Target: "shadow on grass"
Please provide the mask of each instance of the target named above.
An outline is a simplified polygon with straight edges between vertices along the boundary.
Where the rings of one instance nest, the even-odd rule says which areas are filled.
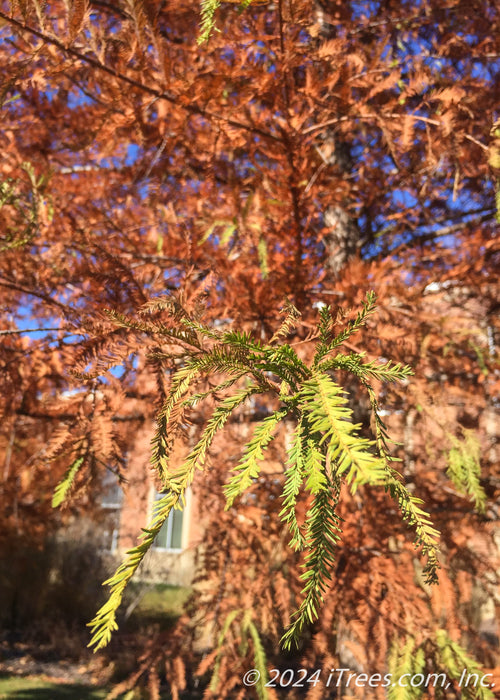
[[[182,587],[165,584],[132,583],[129,587],[128,599],[125,605],[125,618],[122,622],[122,628],[129,633],[137,632],[151,625],[157,625],[160,630],[166,630],[173,626],[181,614],[185,603],[192,591],[190,587]]]
[[[0,677],[0,700],[104,700],[107,694],[105,690],[77,684],[57,684],[37,679],[8,676],[2,674]]]
[[[148,634],[148,629],[154,628],[159,631],[167,630],[173,626],[181,613],[184,604],[192,589],[164,584],[141,584],[130,585],[127,613],[120,626],[127,636],[133,638],[135,634],[141,638]],[[55,683],[39,675],[23,676],[11,675],[0,672],[0,700],[105,700],[109,689],[71,683]],[[123,667],[116,663],[119,668],[117,676],[111,682],[118,682],[131,674],[137,665],[137,650],[135,645],[127,652],[120,646],[115,659],[120,661]],[[60,676],[58,672],[53,670],[54,663],[50,663],[48,674]],[[169,693],[161,695],[162,700],[170,699]],[[60,678],[65,678],[64,670],[61,666]],[[44,673],[37,667],[33,674]],[[191,699],[190,695],[183,696]]]

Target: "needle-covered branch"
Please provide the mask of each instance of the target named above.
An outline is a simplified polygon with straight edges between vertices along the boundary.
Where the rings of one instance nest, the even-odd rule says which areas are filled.
[[[361,354],[339,355],[329,360],[321,360],[361,328],[375,309],[375,295],[371,292],[355,319],[336,335],[330,309],[323,308],[315,337],[319,338],[309,366],[283,338],[296,324],[300,314],[288,303],[285,309],[287,317],[268,344],[237,330],[215,332],[187,314],[180,314],[183,324],[189,331],[189,337],[162,324],[145,324],[126,321],[121,316],[110,314],[109,318],[116,324],[133,330],[155,334],[164,342],[180,341],[185,350],[185,359],[177,368],[171,381],[169,394],[157,417],[157,428],[153,441],[152,464],[163,485],[164,495],[139,545],[131,550],[113,577],[106,582],[111,586],[110,598],[91,623],[93,634],[91,644],[98,649],[106,644],[116,626],[116,613],[126,585],[149,549],[170,511],[181,503],[198,470],[203,472],[212,442],[228,421],[255,393],[268,398],[270,414],[256,427],[252,438],[242,449],[243,455],[225,487],[227,509],[237,507],[236,500],[258,480],[265,463],[266,451],[280,425],[286,420],[295,422],[297,427],[289,450],[282,489],[283,507],[279,517],[291,535],[290,547],[304,552],[303,599],[283,640],[286,649],[297,643],[305,626],[316,619],[332,578],[336,547],[340,537],[340,517],[337,510],[342,482],[346,482],[353,494],[365,485],[384,488],[399,505],[403,518],[415,529],[415,544],[422,547],[427,559],[426,570],[429,582],[436,579],[438,532],[434,529],[427,513],[420,508],[421,500],[409,493],[392,466],[371,380],[392,382],[405,380],[412,371],[401,364],[366,362]],[[360,436],[359,426],[353,422],[345,390],[331,376],[339,369],[350,371],[368,391],[377,428],[376,441]],[[170,459],[175,435],[186,416],[208,399],[216,404],[198,441],[180,467],[171,466]],[[313,498],[304,523],[298,521],[296,511],[298,501],[308,495]],[[195,391],[200,380],[210,376],[216,379],[215,386],[207,391]],[[272,410],[277,401],[281,407]]]

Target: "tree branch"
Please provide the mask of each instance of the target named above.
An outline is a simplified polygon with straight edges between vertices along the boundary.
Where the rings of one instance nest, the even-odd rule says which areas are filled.
[[[0,279],[0,286],[23,293],[29,296],[33,296],[42,300],[51,305],[57,306],[59,309],[63,310],[66,315],[71,316],[78,316],[78,312],[75,310],[54,299],[47,294],[30,289],[11,281],[4,281]]]
[[[52,328],[44,328],[22,329],[0,330],[0,336],[7,335],[23,334],[28,333],[41,332],[60,331],[64,329],[54,327]],[[70,333],[73,334],[73,332]]]
[[[49,44],[54,46],[64,53],[74,57],[132,87],[152,96],[181,108],[192,114],[221,121],[236,129],[258,134],[263,137],[278,141],[282,141],[279,137],[271,133],[249,124],[244,123],[200,107],[194,103],[182,104],[179,96],[174,95],[158,90],[127,76],[74,48],[66,45],[58,39],[29,25],[22,23],[0,10],[0,18],[20,30],[36,37]]]

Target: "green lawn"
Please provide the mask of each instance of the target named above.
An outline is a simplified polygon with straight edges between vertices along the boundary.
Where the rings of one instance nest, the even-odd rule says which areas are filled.
[[[128,629],[145,624],[157,623],[163,628],[171,626],[181,614],[183,606],[191,592],[191,588],[173,586],[166,584],[155,584],[151,586],[141,584],[130,584],[129,602],[138,596],[138,602],[129,619],[122,628]]]
[[[0,700],[103,700],[108,692],[104,689],[98,689],[86,686],[71,684],[69,685],[57,684],[35,678],[25,678],[13,676],[0,676]]]
[[[131,595],[129,601],[137,596],[136,604],[129,620],[123,623],[123,628],[129,632],[149,624],[156,624],[163,628],[167,628],[172,625],[181,613],[183,605],[192,589],[160,584],[150,586],[142,584],[132,584],[130,591]],[[35,676],[29,677],[11,676],[0,673],[0,700],[104,700],[109,689],[99,688],[76,684],[64,684],[54,683]]]
[[[78,684],[57,684],[34,677],[23,677],[0,675],[0,700],[104,700],[110,689],[96,688]],[[161,700],[168,700],[171,696],[162,693]],[[130,700],[140,697],[132,692],[129,696]],[[127,700],[127,694],[119,696],[123,700]]]
[[[191,589],[186,587],[179,587],[166,584],[156,584],[148,588],[138,607],[141,612],[151,614],[155,612],[162,614],[167,614],[177,616],[179,615],[185,602],[191,593]]]

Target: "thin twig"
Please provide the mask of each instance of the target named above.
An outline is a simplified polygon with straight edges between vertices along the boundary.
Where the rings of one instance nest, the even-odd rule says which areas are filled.
[[[485,145],[470,135],[469,134],[465,134],[465,138],[469,140],[477,145],[485,151],[489,151],[488,146]]]
[[[42,328],[24,329],[0,330],[0,336],[5,335],[11,335],[29,333],[37,332],[41,332],[60,331],[65,329],[53,327],[55,328]],[[71,331],[72,335],[74,333]]]
[[[97,59],[87,55],[72,47],[66,45],[58,39],[29,25],[23,23],[5,13],[0,10],[0,18],[24,32],[28,33],[57,48],[62,52],[72,56],[113,77],[118,80],[157,98],[168,102],[193,114],[221,121],[234,128],[258,134],[276,141],[281,141],[280,137],[250,124],[243,123],[200,107],[193,102],[182,104],[179,96],[158,90],[127,76],[112,68],[102,63]]]
[[[323,129],[326,127],[331,126],[348,121],[368,119],[375,119],[378,121],[385,118],[392,119],[400,119],[404,116],[419,121],[438,126],[442,125],[440,121],[426,117],[417,115],[410,115],[395,113],[389,113],[387,114],[367,114],[347,115],[326,121],[312,126],[305,129],[301,132],[304,135]]]

